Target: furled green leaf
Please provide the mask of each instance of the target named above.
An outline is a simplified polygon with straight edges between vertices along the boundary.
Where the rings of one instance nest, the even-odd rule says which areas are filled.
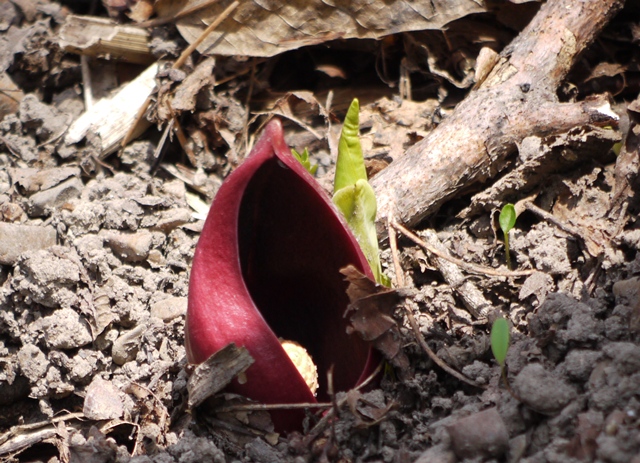
[[[367,180],[367,177],[362,149],[359,137],[359,101],[354,99],[349,108],[343,126],[339,142],[334,181],[334,193],[347,186],[353,186],[359,180]]]
[[[491,348],[494,356],[500,365],[503,366],[506,359],[510,341],[510,330],[508,321],[504,318],[500,317],[495,320],[492,326],[491,333]]]
[[[318,166],[317,164],[311,164],[309,157],[308,149],[306,147],[302,153],[298,153],[295,149],[291,149],[293,155],[302,165],[307,171],[313,175],[316,173]]]
[[[377,282],[386,286],[390,286],[390,280],[382,273],[375,222],[377,209],[375,194],[372,187],[368,182],[362,149],[359,138],[359,100],[354,99],[346,115],[339,143],[334,182],[334,192],[333,201],[345,217],[363,252],[368,261]]]
[[[517,216],[514,205],[509,203],[504,206],[501,211],[499,217],[499,222],[501,229],[506,235],[515,225]]]
[[[373,189],[366,180],[360,179],[354,185],[346,186],[336,192],[333,197],[333,201],[345,217],[373,271],[376,281],[381,282],[380,277],[382,273],[379,257],[378,241],[375,226],[375,220],[377,209],[375,194]]]

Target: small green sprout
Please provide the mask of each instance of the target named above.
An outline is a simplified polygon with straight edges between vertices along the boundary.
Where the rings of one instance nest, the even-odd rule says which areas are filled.
[[[390,281],[382,272],[379,254],[378,241],[375,224],[377,205],[374,191],[368,181],[361,144],[359,137],[359,101],[354,99],[349,108],[343,126],[339,142],[334,181],[334,189],[333,202],[345,217],[363,252],[368,261],[377,282],[386,286],[390,286]]]
[[[318,164],[311,164],[309,157],[308,149],[306,147],[302,153],[298,153],[295,149],[291,149],[293,155],[311,175],[315,175],[318,168]]]
[[[509,323],[504,317],[499,317],[492,324],[490,339],[492,352],[501,369],[501,375],[506,388],[510,395],[519,401],[522,401],[518,395],[511,388],[507,379],[506,372],[506,358],[510,343],[510,328]]]
[[[491,348],[494,356],[504,372],[505,363],[510,341],[510,331],[508,321],[504,318],[500,317],[495,320],[492,326],[491,333]]]
[[[501,211],[499,217],[499,221],[500,227],[503,232],[505,245],[507,265],[508,269],[512,270],[510,255],[509,238],[509,233],[511,229],[515,226],[516,220],[516,213],[514,205],[509,203],[504,206]]]

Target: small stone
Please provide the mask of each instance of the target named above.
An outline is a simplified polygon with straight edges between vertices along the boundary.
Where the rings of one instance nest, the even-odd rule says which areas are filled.
[[[67,308],[57,310],[51,315],[40,320],[40,325],[44,332],[44,338],[45,342],[49,348],[64,349],[74,349],[88,344],[93,340],[89,326],[87,322],[83,320],[81,316],[72,309]]]
[[[33,194],[30,198],[29,214],[34,217],[38,217],[47,215],[49,209],[61,206],[73,199],[79,197],[84,185],[81,180],[77,178],[72,178],[55,187]]]
[[[523,368],[514,380],[514,388],[525,404],[540,413],[549,414],[555,414],[562,410],[576,395],[576,391],[567,383],[552,373],[548,371],[540,364],[529,364]]]
[[[147,329],[146,325],[142,324],[123,334],[114,342],[112,349],[112,361],[118,365],[122,365],[129,361],[133,360],[136,356],[138,351],[141,338],[143,334]]]
[[[83,406],[83,413],[88,419],[95,420],[106,420],[120,418],[124,412],[124,406],[117,388],[110,382],[106,381],[97,376],[88,387]]]
[[[56,244],[57,236],[56,230],[50,226],[33,226],[8,223],[0,223],[0,264],[5,265],[14,265],[21,254],[29,250],[40,250],[45,249]]]
[[[151,232],[144,231],[133,233],[122,233],[112,232],[107,234],[105,238],[105,242],[117,256],[126,262],[139,262],[143,261],[147,258],[154,243],[154,238]]]
[[[509,450],[509,435],[506,427],[500,415],[495,407],[460,419],[448,426],[447,430],[451,438],[451,447],[458,458],[463,459],[479,458],[484,459],[501,457]]]
[[[162,215],[154,227],[154,228],[166,233],[168,233],[178,227],[188,223],[191,221],[191,213],[188,209],[182,208],[178,208],[172,209],[163,212]]]
[[[171,297],[157,302],[152,305],[150,311],[151,316],[158,318],[166,322],[170,321],[178,317],[186,314],[188,301],[187,297]]]

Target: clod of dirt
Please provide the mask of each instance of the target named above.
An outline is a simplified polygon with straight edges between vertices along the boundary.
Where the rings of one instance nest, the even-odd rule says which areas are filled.
[[[456,456],[453,451],[449,450],[446,445],[441,444],[432,447],[422,453],[415,463],[455,463],[457,460]]]
[[[54,107],[41,102],[35,95],[30,94],[24,97],[20,104],[19,112],[21,121],[25,129],[34,131],[39,142],[47,141],[54,136],[61,135],[66,129],[65,117]]]
[[[105,242],[119,258],[126,262],[140,262],[146,260],[149,256],[151,249],[162,245],[165,238],[162,233],[153,233],[146,230],[142,230],[132,234],[125,233],[111,232],[105,233]]]
[[[554,414],[559,412],[572,400],[576,397],[576,393],[575,389],[563,380],[554,374],[548,371],[540,364],[531,364],[524,367],[522,371],[516,376],[513,386],[517,393],[525,404],[536,411],[545,414]]]
[[[13,265],[17,262],[20,255],[29,250],[43,250],[56,244],[57,236],[56,230],[50,226],[34,226],[0,222],[0,265]]]
[[[72,259],[78,256],[73,249],[60,246],[54,246],[45,250],[29,251],[21,255],[16,267],[17,271],[13,283],[14,288],[24,296],[46,307],[53,308],[76,306],[79,302],[75,289],[80,280],[80,271],[78,266]]]
[[[22,374],[33,384],[45,376],[48,366],[48,362],[43,352],[34,344],[26,344],[18,351],[17,358]]]
[[[492,457],[496,458],[505,454],[509,448],[509,435],[506,426],[496,408],[494,407],[460,419],[446,428],[451,439],[451,446],[457,457],[461,459],[470,458],[485,458]]]
[[[582,303],[563,293],[553,293],[548,295],[546,300],[540,307],[537,313],[530,318],[530,331],[536,337],[544,340],[544,344],[548,343],[549,354],[553,360],[558,353],[566,351],[571,343],[580,346],[589,346],[601,340],[604,329],[603,322],[595,318],[594,310],[589,305]],[[552,352],[557,350],[556,355]]]
[[[93,339],[88,323],[76,312],[73,309],[67,308],[55,310],[53,314],[38,320],[31,325],[34,330],[43,330],[45,343],[49,349],[74,349],[89,344]]]

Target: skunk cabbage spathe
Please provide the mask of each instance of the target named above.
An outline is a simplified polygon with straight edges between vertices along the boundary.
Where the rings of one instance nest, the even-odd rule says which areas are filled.
[[[246,347],[255,361],[246,372],[246,382],[234,381],[229,389],[262,403],[290,403],[324,401],[328,399],[326,374],[332,365],[334,391],[348,390],[364,380],[377,366],[378,357],[372,353],[369,344],[356,336],[347,334],[344,314],[349,301],[345,291],[346,283],[338,270],[350,264],[373,279],[373,274],[354,236],[326,193],[291,153],[284,140],[281,122],[275,118],[266,127],[263,134],[248,157],[225,181],[215,197],[196,249],[191,273],[185,338],[188,361],[198,364],[231,342]],[[307,349],[318,368],[320,386],[316,398],[280,344],[279,338],[296,341]],[[299,430],[303,416],[301,411],[284,410],[271,413],[277,431]]]

